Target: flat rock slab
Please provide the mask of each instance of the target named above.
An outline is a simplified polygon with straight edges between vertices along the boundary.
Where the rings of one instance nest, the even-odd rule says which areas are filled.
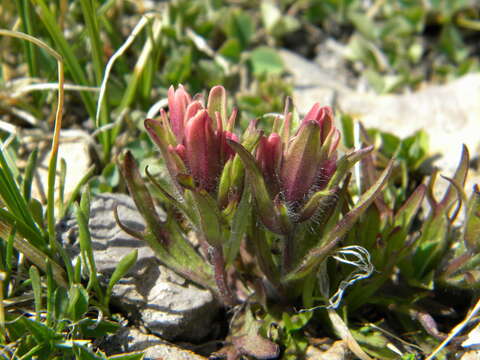
[[[101,194],[92,201],[89,225],[97,268],[98,272],[107,280],[113,272],[121,258],[136,249],[138,253],[138,260],[129,272],[113,288],[112,300],[132,317],[141,322],[150,331],[168,340],[180,339],[187,341],[198,341],[206,337],[213,329],[212,323],[219,309],[218,305],[210,291],[200,288],[184,279],[161,264],[152,251],[145,243],[126,234],[116,223],[113,214],[114,207],[118,206],[119,217],[124,224],[133,229],[141,232],[144,228],[143,219],[136,209],[133,200],[125,194]],[[64,225],[62,240],[71,243],[72,251],[78,253],[78,247],[76,238],[75,221],[71,220]]]
[[[168,343],[151,334],[146,334],[134,328],[124,328],[116,334],[105,339],[101,346],[106,353],[110,355],[121,353],[129,353],[142,352],[144,355],[144,360],[206,360],[206,358],[189,351]]]

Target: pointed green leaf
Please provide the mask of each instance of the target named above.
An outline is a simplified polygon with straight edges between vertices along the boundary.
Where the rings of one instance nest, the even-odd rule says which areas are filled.
[[[218,191],[217,200],[221,207],[225,207],[228,201],[229,195],[231,190],[232,178],[232,173],[233,159],[229,159],[225,164],[221,174],[219,183],[218,187]]]
[[[34,171],[37,165],[38,149],[39,148],[35,148],[29,156],[28,159],[24,174],[22,186],[22,192],[24,197],[26,201],[30,201],[31,192],[31,188],[35,171]]]
[[[88,309],[89,301],[89,297],[88,293],[85,289],[81,284],[73,284],[70,288],[68,292],[69,303],[67,307],[66,312],[71,320],[75,322],[79,320],[84,316]]]
[[[227,265],[231,265],[235,259],[239,251],[241,242],[247,232],[248,225],[251,220],[250,200],[250,196],[249,191],[244,191],[241,200],[237,207],[233,216],[230,234],[228,241],[224,244],[224,248],[225,260]]]
[[[373,150],[373,146],[369,146],[347,154],[342,157],[337,163],[337,168],[328,185],[326,189],[332,189],[340,184],[340,183],[345,176],[355,164],[360,160],[366,156]]]
[[[37,321],[40,320],[40,313],[42,309],[42,296],[41,281],[39,272],[37,268],[33,265],[32,265],[29,270],[29,275],[32,283],[32,287],[34,295],[35,311],[35,318]]]
[[[480,249],[480,191],[478,185],[475,185],[473,192],[468,202],[467,207],[467,212],[464,235],[465,244],[468,249],[474,253],[478,253]]]
[[[130,253],[126,255],[120,260],[111,276],[106,292],[105,301],[105,305],[108,305],[109,300],[114,286],[121,278],[127,274],[127,273],[136,262],[138,257],[138,250],[136,249]]]
[[[195,204],[198,212],[198,217],[200,220],[200,227],[206,241],[213,247],[221,247],[224,241],[224,236],[225,218],[224,220],[216,202],[207,191],[203,190],[192,192],[195,200]]]
[[[275,210],[274,205],[269,194],[262,174],[256,163],[256,162],[252,155],[240,144],[234,141],[228,140],[226,141],[239,156],[242,161],[247,173],[247,178],[252,190],[258,210],[260,218],[266,227],[273,231],[281,234],[281,229],[278,217]]]
[[[412,222],[420,207],[425,195],[427,188],[425,184],[420,184],[415,190],[408,199],[397,212],[395,215],[395,226],[401,226],[402,228],[409,229]]]

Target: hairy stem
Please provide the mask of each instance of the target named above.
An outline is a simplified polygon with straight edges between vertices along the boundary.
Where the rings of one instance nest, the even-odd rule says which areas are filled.
[[[214,267],[215,280],[219,291],[219,295],[220,299],[225,305],[229,306],[233,306],[237,303],[228,284],[227,279],[225,268],[225,264],[222,247],[210,247],[209,252],[211,257],[211,261]]]
[[[293,264],[294,248],[294,241],[293,232],[289,232],[284,238],[283,248],[282,253],[282,268],[283,274],[285,274],[289,273],[292,268]]]

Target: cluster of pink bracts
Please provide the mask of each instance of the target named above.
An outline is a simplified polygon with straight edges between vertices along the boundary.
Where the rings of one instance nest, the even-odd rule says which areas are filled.
[[[211,89],[206,108],[200,100],[193,99],[181,85],[175,90],[172,86],[168,92],[169,115],[163,111],[159,119],[147,119],[145,125],[152,138],[160,148],[166,160],[168,169],[174,180],[180,175],[188,174],[193,178],[196,187],[203,189],[210,193],[215,193],[225,165],[236,154],[227,141],[233,141],[241,144],[240,138],[232,133],[237,113],[235,110],[227,117],[225,89],[220,85]],[[249,131],[255,130],[258,135],[255,155],[256,163],[264,178],[270,197],[277,201],[282,200],[293,210],[305,202],[310,194],[323,188],[336,170],[337,150],[340,137],[339,131],[334,125],[333,113],[330,108],[315,104],[302,121],[295,133],[291,136],[291,113],[286,113],[281,124],[276,120],[271,133],[267,135],[256,129],[256,121],[252,121]]]

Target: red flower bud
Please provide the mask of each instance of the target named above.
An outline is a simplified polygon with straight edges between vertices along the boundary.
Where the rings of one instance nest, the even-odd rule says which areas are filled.
[[[279,192],[279,171],[283,156],[282,152],[283,144],[280,135],[276,133],[272,133],[268,138],[264,136],[261,137],[256,153],[256,160],[265,178],[267,184],[272,194]]]
[[[193,118],[189,119],[185,127],[185,136],[184,140],[185,148],[185,152],[187,164],[192,176],[200,187],[209,191],[214,190],[219,177],[222,165],[220,157],[220,138],[214,132],[208,112],[205,109],[198,112]]]
[[[181,143],[183,139],[183,135],[185,120],[185,115],[187,107],[191,101],[189,94],[185,90],[181,84],[176,91],[172,85],[168,91],[168,98],[169,112],[170,122],[172,130],[176,137],[178,142]]]

